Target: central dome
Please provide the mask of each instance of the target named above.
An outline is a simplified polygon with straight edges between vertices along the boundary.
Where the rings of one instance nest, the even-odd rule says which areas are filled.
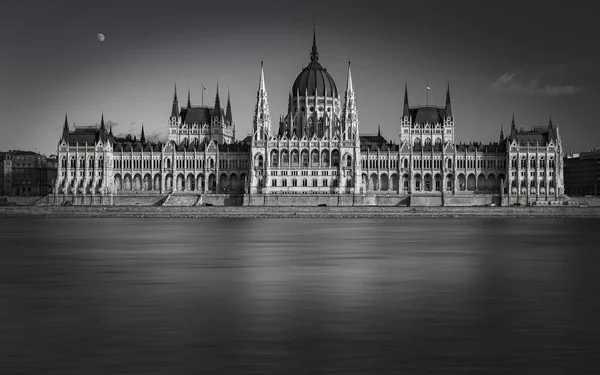
[[[318,94],[320,96],[332,96],[337,97],[338,95],[336,84],[331,76],[323,66],[318,62],[319,56],[317,51],[315,34],[313,34],[313,43],[311,55],[311,61],[308,66],[304,68],[294,81],[292,89],[292,95],[294,96],[299,92],[299,96],[304,96],[307,90],[309,96],[314,96]]]

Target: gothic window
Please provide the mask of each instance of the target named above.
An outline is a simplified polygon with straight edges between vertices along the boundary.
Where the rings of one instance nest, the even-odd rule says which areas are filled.
[[[447,167],[448,169],[452,168],[452,159],[448,158],[447,161]]]
[[[263,158],[260,154],[256,156],[255,161],[255,167],[262,168],[263,166]],[[212,159],[210,159],[211,161],[212,163]]]
[[[303,179],[302,181],[302,185],[303,187],[307,187],[308,186],[307,179]]]
[[[295,187],[297,186],[297,179],[292,179],[292,186]]]
[[[276,179],[272,179],[272,183],[271,186],[273,187],[277,187],[277,181]]]
[[[312,181],[312,185],[313,187],[317,187],[318,186],[317,179],[313,179]]]
[[[283,179],[282,181],[282,185],[283,187],[287,187],[287,179]]]
[[[348,155],[347,158],[347,167],[351,167],[352,165],[352,157]]]
[[[521,158],[521,168],[526,168],[527,166],[527,162],[525,158]]]
[[[328,180],[327,179],[323,179],[323,186],[326,187],[328,186]]]

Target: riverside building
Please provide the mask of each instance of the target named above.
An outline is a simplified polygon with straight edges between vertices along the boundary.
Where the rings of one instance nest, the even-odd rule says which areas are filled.
[[[388,140],[380,135],[360,135],[357,97],[353,85],[350,63],[343,91],[339,90],[333,78],[321,64],[314,34],[309,63],[295,79],[289,92],[287,113],[274,120],[271,115],[264,68],[262,62],[251,135],[242,140],[237,140],[229,96],[225,111],[221,108],[218,87],[214,107],[192,106],[189,91],[187,105],[180,107],[176,89],[168,122],[168,142],[147,142],[143,128],[139,137],[116,138],[102,120],[99,127],[70,129],[66,117],[63,132],[58,145],[58,176],[48,203],[94,205],[133,204],[196,205],[208,203],[218,205],[419,205],[543,204],[558,203],[564,194],[562,148],[558,127],[550,120],[547,126],[525,130],[516,126],[514,116],[507,137],[501,129],[499,141],[486,144],[456,142],[455,137],[455,121],[449,85],[444,106],[411,106],[406,85],[396,140]]]

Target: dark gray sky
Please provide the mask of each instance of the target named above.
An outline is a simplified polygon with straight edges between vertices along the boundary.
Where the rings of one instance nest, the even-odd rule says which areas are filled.
[[[184,103],[189,85],[193,104],[200,104],[202,82],[206,88],[204,102],[212,105],[218,78],[222,101],[230,87],[234,117],[240,139],[250,131],[260,70],[260,59],[264,58],[267,87],[273,119],[287,110],[287,95],[297,74],[309,61],[314,19],[321,62],[330,72],[341,90],[345,87],[347,61],[351,59],[362,134],[375,133],[380,122],[383,136],[396,139],[398,122],[402,109],[404,81],[408,81],[410,105],[425,104],[427,83],[431,86],[430,103],[444,103],[446,83],[450,81],[458,141],[497,141],[501,124],[507,132],[513,111],[519,128],[547,124],[550,113],[559,125],[565,149],[581,150],[600,145],[600,129],[595,118],[600,97],[600,55],[596,38],[596,15],[589,2],[465,1],[430,0],[426,1],[245,1],[158,1],[154,0],[88,1],[3,1],[0,8],[0,150],[20,148],[54,154],[66,111],[70,122],[80,126],[98,123],[101,115],[117,124],[114,133],[139,132],[143,122],[147,134],[164,133],[170,112],[174,80],[178,83],[180,101]],[[103,32],[107,39],[101,43],[95,36]]]

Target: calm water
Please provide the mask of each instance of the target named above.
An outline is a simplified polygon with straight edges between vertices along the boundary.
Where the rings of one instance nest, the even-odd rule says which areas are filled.
[[[215,373],[264,374],[572,374],[600,372],[600,253],[600,220],[463,220],[237,219],[0,219],[0,374],[208,374]]]

